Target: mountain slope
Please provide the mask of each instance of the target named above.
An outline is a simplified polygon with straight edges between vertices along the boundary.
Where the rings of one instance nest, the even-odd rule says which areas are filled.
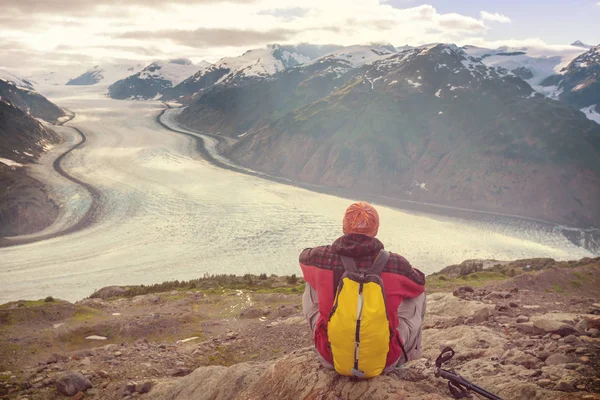
[[[22,163],[32,162],[44,151],[44,147],[50,144],[58,142],[58,138],[54,132],[46,128],[21,109],[11,104],[5,99],[0,99],[0,237],[32,233],[42,229],[54,221],[58,212],[58,207],[47,197],[44,187],[41,183],[27,175]]]
[[[319,99],[281,116],[271,115],[272,121],[245,134],[228,154],[245,165],[288,178],[347,189],[353,193],[375,194],[527,216],[578,226],[600,225],[600,150],[600,127],[586,119],[581,113],[565,105],[537,95],[526,82],[502,69],[491,68],[452,45],[438,45],[423,48],[406,50],[388,58],[363,67],[346,82]],[[218,105],[208,102],[196,112],[206,115]],[[230,131],[240,132],[239,127],[230,127]]]
[[[69,80],[65,85],[80,85],[111,84],[117,81],[140,71],[144,68],[144,64],[119,64],[97,65],[75,78]]]
[[[162,61],[154,62],[147,66],[141,71],[126,78],[113,83],[109,88],[109,96],[116,99],[126,99],[130,98],[141,99],[150,99],[160,95],[167,89],[172,87],[180,83],[199,69],[200,67],[205,68],[208,63],[198,66],[185,59],[177,59],[166,62]]]
[[[65,116],[65,112],[60,108],[46,99],[46,98],[34,90],[31,82],[21,79],[6,71],[0,69],[0,98],[37,118],[53,123]]]

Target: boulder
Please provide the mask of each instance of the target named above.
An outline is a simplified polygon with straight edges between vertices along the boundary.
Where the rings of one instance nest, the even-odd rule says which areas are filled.
[[[88,389],[92,387],[91,383],[84,375],[79,372],[67,371],[59,376],[55,384],[58,392],[65,396],[73,396],[79,392],[84,392]]]
[[[240,318],[246,318],[250,319],[259,318],[269,313],[269,311],[259,309],[251,307],[244,310],[240,313]]]
[[[527,316],[521,315],[517,317],[516,322],[518,323],[522,323],[529,322],[529,317]]]
[[[472,316],[478,320],[473,322],[482,322],[495,312],[495,306],[491,304],[487,304],[477,301],[468,301],[460,299],[449,293],[433,293],[427,296],[427,310],[424,323],[434,325],[440,322],[449,322],[454,321],[460,318],[466,319]]]
[[[562,336],[566,336],[574,334],[579,334],[578,330],[574,327],[576,315],[572,314],[558,313],[548,313],[550,314],[536,315],[532,316],[530,320],[535,328],[545,333],[553,333]]]
[[[507,292],[495,291],[491,292],[491,293],[484,297],[484,299],[488,300],[497,299],[503,299],[512,297],[511,293]]]
[[[163,400],[186,399],[202,400],[257,399],[350,399],[348,400],[403,398],[409,395],[416,400],[442,400],[447,398],[445,385],[440,380],[438,389],[428,380],[413,382],[400,379],[393,375],[381,376],[368,380],[358,380],[346,377],[341,377],[334,371],[323,369],[310,347],[292,352],[287,356],[274,361],[261,363],[240,363],[230,367],[218,366],[200,367],[191,374],[174,382],[161,382],[146,395],[147,399]]]
[[[553,354],[546,358],[545,363],[547,365],[553,365],[566,364],[571,362],[571,358],[562,354]]]
[[[505,352],[501,358],[501,361],[506,364],[520,365],[528,369],[534,369],[539,362],[537,358],[523,352],[519,350],[513,349]]]
[[[518,323],[515,325],[517,330],[523,333],[533,335],[538,335],[544,332],[540,329],[534,326],[533,322],[524,322],[522,323]]]
[[[460,325],[444,329],[428,329],[423,331],[423,343],[428,345],[423,347],[422,355],[432,360],[436,359],[440,352],[441,348],[448,346],[453,348],[456,352],[455,360],[485,357],[500,357],[504,352],[504,347],[509,342],[506,336],[498,332],[482,326]]]
[[[590,315],[585,315],[584,318],[586,322],[586,325],[588,329],[600,329],[600,316]]]

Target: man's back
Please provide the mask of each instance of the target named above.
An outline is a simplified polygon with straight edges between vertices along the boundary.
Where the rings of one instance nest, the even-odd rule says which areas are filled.
[[[327,332],[327,326],[335,298],[337,288],[344,269],[341,256],[349,257],[353,259],[359,271],[366,271],[370,269],[379,253],[385,246],[373,236],[361,233],[347,232],[352,230],[345,221],[344,230],[346,234],[338,239],[331,246],[323,246],[304,250],[300,255],[299,261],[307,284],[304,302],[305,313],[314,331],[315,346],[323,360],[333,366],[333,358]],[[386,366],[392,366],[401,359],[403,340],[398,329],[399,323],[398,310],[404,300],[418,297],[424,293],[425,278],[422,272],[412,268],[409,262],[398,254],[391,253],[381,275],[385,296],[386,310],[391,338]],[[372,207],[364,203],[358,203],[362,207]],[[359,217],[358,223],[362,223]]]

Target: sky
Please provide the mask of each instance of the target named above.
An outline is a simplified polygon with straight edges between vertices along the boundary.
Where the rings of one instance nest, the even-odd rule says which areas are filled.
[[[0,67],[22,76],[50,71],[75,73],[99,64],[118,62],[147,62],[185,57],[197,62],[204,60],[214,62],[222,57],[240,55],[246,50],[274,43],[288,44],[303,43],[348,45],[381,42],[399,46],[440,42],[475,45],[494,48],[502,45],[534,48],[563,50],[576,39],[589,44],[600,44],[600,31],[596,22],[600,20],[600,0],[505,0],[501,1],[437,0],[424,1],[410,0],[99,0],[0,0]]]

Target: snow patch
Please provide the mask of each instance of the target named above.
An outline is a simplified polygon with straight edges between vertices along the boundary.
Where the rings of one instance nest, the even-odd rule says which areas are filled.
[[[12,160],[0,157],[0,163],[2,163],[10,167],[23,167],[23,164],[21,164]]]
[[[418,82],[413,82],[412,80],[408,79],[407,80],[408,83],[416,88],[418,88],[423,85],[422,84]]]
[[[435,94],[436,97],[441,98],[441,95],[440,97],[442,89],[440,88]]]
[[[600,114],[595,111],[596,106],[598,105],[591,105],[591,106],[583,108],[579,111],[581,111],[585,114],[587,118],[599,124],[600,124]]]

